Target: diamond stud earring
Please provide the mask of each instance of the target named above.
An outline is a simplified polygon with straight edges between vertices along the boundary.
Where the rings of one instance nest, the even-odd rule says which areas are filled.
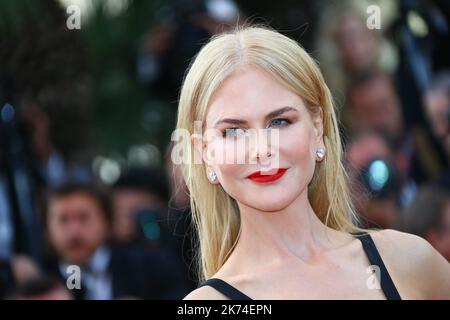
[[[214,171],[210,171],[209,174],[209,178],[211,182],[215,182],[217,179],[217,175]]]
[[[316,150],[316,154],[319,160],[323,160],[324,156],[325,156],[325,152],[324,148],[319,148]]]

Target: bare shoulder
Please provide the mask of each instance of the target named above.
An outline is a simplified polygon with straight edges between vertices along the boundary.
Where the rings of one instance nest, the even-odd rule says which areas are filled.
[[[203,286],[201,287],[196,289],[189,293],[183,300],[224,300],[228,299],[228,298],[213,288],[209,286]]]
[[[374,231],[370,233],[385,263],[387,268],[392,275],[394,282],[400,282],[399,284],[405,291],[420,292],[420,298],[427,299],[450,299],[450,265],[446,259],[434,249],[432,245],[427,241],[419,236],[390,229],[379,231]]]
[[[391,229],[386,229],[378,231],[371,231],[370,234],[379,249],[388,254],[399,254],[398,250],[401,249],[402,252],[406,254],[410,253],[414,253],[412,258],[416,258],[420,259],[422,256],[422,254],[430,254],[433,249],[431,245],[424,239],[416,235],[395,230]]]

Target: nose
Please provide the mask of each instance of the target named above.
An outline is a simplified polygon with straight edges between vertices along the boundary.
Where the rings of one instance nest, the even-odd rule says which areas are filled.
[[[257,129],[255,134],[251,135],[250,142],[250,146],[249,157],[252,164],[259,164],[263,166],[269,166],[275,152],[272,149],[273,144],[273,140],[275,132],[272,132],[272,130],[262,129]]]
[[[65,232],[66,234],[72,236],[77,235],[81,232],[83,228],[82,224],[78,221],[69,221],[71,222],[66,225]]]

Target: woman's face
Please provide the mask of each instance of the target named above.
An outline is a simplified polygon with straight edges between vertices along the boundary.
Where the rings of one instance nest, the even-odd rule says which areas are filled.
[[[206,118],[205,128],[211,137],[204,144],[203,155],[206,165],[207,175],[212,169],[217,175],[217,179],[214,183],[220,183],[226,192],[239,203],[263,211],[279,211],[288,206],[304,192],[312,178],[317,158],[316,150],[324,147],[322,136],[322,111],[313,119],[301,98],[278,83],[267,74],[256,68],[238,69],[226,80],[213,97]]]

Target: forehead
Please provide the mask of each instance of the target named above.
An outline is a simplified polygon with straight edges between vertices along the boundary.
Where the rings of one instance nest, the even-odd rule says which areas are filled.
[[[61,196],[57,196],[50,200],[49,207],[50,211],[59,212],[63,210],[84,208],[97,209],[98,205],[96,200],[88,194],[79,192],[75,193]]]
[[[223,117],[241,119],[248,119],[263,116],[272,111],[281,107],[288,106],[296,108],[301,112],[306,110],[302,99],[297,95],[286,88],[274,79],[267,73],[254,67],[249,67],[244,69],[239,69],[227,78],[212,98],[207,114],[206,119],[207,125],[211,125],[219,119]]]
[[[339,37],[348,37],[348,33],[351,32],[357,32],[361,31],[363,32],[367,29],[362,21],[357,17],[351,14],[345,14],[340,16],[338,22],[339,20],[338,26],[336,30],[335,35]]]
[[[389,79],[384,76],[380,75],[363,83],[355,88],[354,93],[360,97],[375,97],[381,93],[385,93],[392,94],[394,93],[394,89]]]

